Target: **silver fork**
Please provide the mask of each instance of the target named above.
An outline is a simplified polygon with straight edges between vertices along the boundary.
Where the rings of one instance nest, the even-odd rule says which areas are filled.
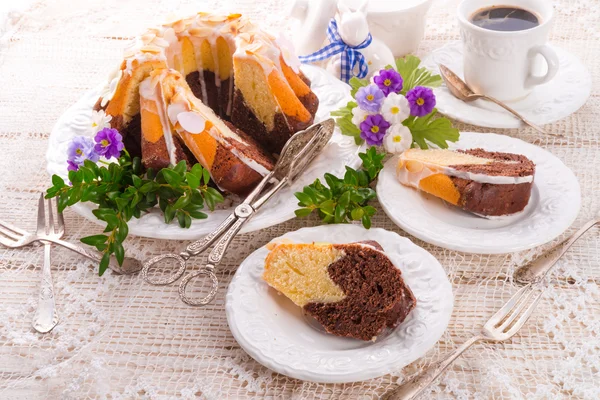
[[[52,330],[58,324],[58,316],[55,307],[55,301],[53,283],[51,272],[51,260],[50,256],[51,250],[51,243],[47,241],[41,241],[44,245],[44,261],[40,286],[37,309],[33,321],[33,328],[40,333],[46,333]],[[55,224],[53,212],[52,201],[47,199],[48,217],[48,222],[46,225],[45,206],[44,196],[42,192],[38,204],[38,208],[37,229],[36,234],[59,239],[64,235],[64,221],[61,213],[57,213],[57,224]]]
[[[515,335],[531,316],[544,291],[539,284],[528,284],[515,293],[507,303],[486,322],[481,333],[468,340],[440,361],[436,363],[423,373],[383,396],[382,399],[389,400],[409,400],[417,397],[432,383],[465,351],[478,341],[487,341],[496,342],[508,340]]]
[[[66,241],[61,240],[51,235],[46,235],[45,231],[39,231],[34,234],[28,232],[3,221],[0,221],[0,244],[12,248],[17,248],[29,245],[37,241],[44,240],[59,245],[82,255],[94,261],[99,263],[103,255],[95,250],[81,247]],[[112,255],[109,263],[109,268],[113,271],[120,274],[132,274],[140,271],[142,267],[142,263],[138,260],[126,256],[121,267]],[[62,214],[57,212],[59,225],[64,229],[64,220]]]

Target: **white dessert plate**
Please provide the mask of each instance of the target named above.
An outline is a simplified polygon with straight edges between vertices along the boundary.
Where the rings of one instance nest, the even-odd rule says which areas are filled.
[[[529,120],[539,125],[548,124],[564,118],[572,114],[585,104],[591,93],[591,75],[587,69],[576,56],[556,46],[552,46],[559,58],[559,70],[557,74],[550,82],[536,87],[531,94],[524,99],[519,101],[507,103]],[[447,116],[460,121],[478,126],[494,128],[519,128],[524,126],[521,121],[505,110],[488,101],[479,100],[469,103],[463,102],[452,95],[444,85],[434,90],[437,102],[436,106],[440,112]],[[444,64],[464,79],[462,42],[453,42],[435,50],[423,59],[422,65],[439,74],[438,64]]]
[[[358,155],[360,148],[355,145],[353,139],[342,135],[337,127],[330,142],[304,173],[290,186],[285,187],[242,228],[242,233],[263,229],[286,221],[295,217],[294,211],[297,207],[297,201],[293,194],[328,172],[338,175],[345,171],[345,166],[357,167],[361,163]],[[85,135],[91,119],[92,109],[100,94],[100,88],[87,93],[61,116],[50,135],[47,153],[47,170],[49,174],[56,174],[64,178],[68,176],[66,160],[68,146],[72,137],[79,135]],[[208,212],[208,218],[204,220],[194,220],[190,229],[181,229],[175,220],[170,224],[165,224],[162,212],[157,208],[137,219],[132,219],[129,223],[129,233],[134,235],[162,239],[189,240],[199,238],[211,232],[221,224],[233,210],[232,206],[227,208]],[[302,70],[312,82],[312,89],[321,101],[314,121],[318,122],[329,118],[331,112],[345,105],[350,98],[350,87],[322,69],[314,66],[303,66]],[[96,205],[89,203],[81,203],[72,207],[77,213],[94,222],[101,223],[92,212]]]
[[[486,150],[523,154],[537,164],[530,202],[522,212],[512,216],[488,219],[473,215],[445,202],[438,198],[399,183],[396,177],[397,156],[387,161],[380,175],[377,186],[378,199],[386,214],[400,227],[417,238],[444,248],[470,253],[487,254],[501,254],[520,251],[536,247],[552,240],[565,231],[573,222],[577,216],[581,205],[581,197],[579,184],[573,172],[556,157],[544,149],[511,137],[501,135],[467,132],[462,132],[459,141],[449,146],[454,149],[482,148]]]
[[[405,321],[399,325],[390,333],[374,342],[339,337],[325,333],[305,320],[301,308],[269,286],[262,279],[265,258],[269,252],[265,246],[255,251],[241,264],[229,286],[226,298],[226,312],[229,326],[236,340],[245,351],[257,361],[276,372],[295,378],[314,382],[341,383],[365,380],[381,376],[401,368],[421,357],[437,342],[447,327],[453,308],[453,298],[451,285],[441,264],[429,253],[398,234],[377,228],[368,230],[356,225],[328,225],[303,229],[285,234],[274,242],[283,238],[300,243],[324,242],[339,243],[373,240],[379,242],[394,265],[402,271],[402,275],[418,302]]]

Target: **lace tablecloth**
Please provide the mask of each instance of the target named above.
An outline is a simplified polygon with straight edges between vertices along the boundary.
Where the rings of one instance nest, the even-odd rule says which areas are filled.
[[[330,385],[299,381],[274,373],[253,360],[239,347],[229,331],[224,312],[224,292],[239,263],[254,250],[283,233],[319,223],[317,219],[301,219],[236,238],[218,274],[222,286],[215,302],[206,308],[189,308],[179,300],[176,287],[151,287],[139,277],[116,276],[109,273],[100,278],[89,262],[59,248],[53,252],[55,289],[61,323],[50,333],[43,336],[32,331],[31,322],[37,298],[42,251],[38,246],[15,250],[0,249],[0,399],[74,398],[207,398],[272,398],[373,399],[418,372],[467,339],[516,290],[511,280],[514,268],[541,249],[519,254],[488,256],[464,254],[439,248],[411,238],[438,258],[447,271],[454,288],[455,306],[451,323],[441,340],[424,358],[390,375],[364,382]],[[168,12],[184,8],[215,9],[218,5],[246,13],[275,30],[288,27],[287,0],[164,1],[152,0],[56,0],[37,2],[18,18],[14,13],[0,44],[0,218],[33,230],[37,197],[49,184],[44,158],[47,138],[58,116],[87,90],[98,85],[119,62],[126,39],[164,18]],[[528,325],[511,341],[501,344],[478,344],[458,360],[430,391],[429,399],[599,399],[600,393],[600,249],[597,231],[591,231],[572,248],[551,277],[550,287]],[[530,129],[501,131],[544,147],[562,159],[576,174],[582,187],[583,207],[570,233],[600,210],[600,127],[600,3],[596,0],[567,0],[554,2],[558,13],[551,42],[577,55],[591,71],[594,81],[591,98],[580,111],[548,128],[567,135],[560,139],[539,136]],[[429,14],[426,36],[418,52],[421,56],[459,36],[454,16],[456,1],[437,1]],[[139,259],[180,248],[181,243],[131,237],[126,250]],[[67,240],[75,241],[102,229],[67,210]],[[406,235],[379,210],[372,224]],[[462,130],[491,132],[485,129],[455,123]]]

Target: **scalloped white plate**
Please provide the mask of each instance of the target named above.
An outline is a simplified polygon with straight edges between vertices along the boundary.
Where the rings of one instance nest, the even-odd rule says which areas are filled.
[[[402,272],[403,277],[417,299],[417,305],[404,322],[397,327],[388,335],[374,342],[366,342],[327,334],[309,324],[303,317],[301,308],[268,286],[261,278],[264,267],[264,261],[269,251],[264,246],[251,254],[239,267],[229,286],[226,298],[226,312],[229,326],[236,340],[245,351],[257,361],[276,372],[295,378],[314,382],[341,383],[371,379],[398,370],[421,357],[437,342],[447,327],[453,308],[453,298],[451,285],[442,266],[431,254],[395,233],[378,228],[367,230],[357,225],[324,225],[288,233],[273,241],[285,238],[299,243],[314,242],[345,243],[367,240],[374,240],[380,243],[391,260]]]
[[[294,211],[297,203],[293,193],[301,190],[306,185],[328,172],[338,175],[344,173],[346,164],[354,168],[361,164],[358,155],[361,149],[355,145],[353,139],[342,135],[337,127],[330,142],[299,179],[290,186],[285,187],[269,201],[268,205],[258,212],[242,229],[242,233],[263,229],[286,221],[295,217]],[[66,111],[58,120],[49,138],[47,154],[47,170],[49,174],[57,174],[66,179],[67,175],[66,153],[72,136],[84,135],[90,122],[92,109],[99,95],[100,88],[86,93],[80,100]],[[132,219],[129,223],[129,233],[134,235],[162,239],[187,240],[197,239],[213,231],[233,211],[232,207],[211,212],[206,220],[194,220],[190,229],[183,229],[175,222],[165,225],[162,212],[157,208],[137,219]],[[312,82],[312,88],[318,97],[320,103],[315,119],[316,123],[329,118],[330,112],[344,106],[350,98],[350,87],[322,69],[314,66],[302,66],[303,71]],[[82,203],[71,207],[79,214],[96,223],[100,223],[91,212],[96,206],[90,203]]]
[[[525,117],[538,125],[548,124],[564,118],[577,111],[586,102],[590,95],[592,82],[590,73],[578,58],[572,54],[556,46],[552,46],[558,55],[559,61],[559,70],[557,74],[550,82],[536,87],[531,94],[524,99],[509,104]],[[505,110],[490,102],[481,99],[467,104],[453,96],[444,85],[434,90],[437,101],[436,106],[441,113],[457,120],[478,126],[494,128],[519,128],[524,126],[521,121]],[[452,42],[434,51],[424,58],[422,65],[432,71],[439,73],[438,64],[443,64],[463,78],[462,42]]]
[[[461,132],[460,140],[449,147],[457,149],[482,148],[488,150],[524,154],[536,164],[536,169],[530,202],[523,212],[516,215],[497,219],[485,219],[464,211],[437,198],[401,184],[396,179],[397,156],[386,163],[378,181],[377,188],[378,199],[386,214],[400,227],[415,237],[438,246],[468,253],[491,254],[501,254],[520,251],[536,247],[552,240],[565,231],[573,222],[578,215],[581,204],[581,197],[579,184],[573,172],[556,157],[544,149],[517,139],[502,135],[467,132]]]

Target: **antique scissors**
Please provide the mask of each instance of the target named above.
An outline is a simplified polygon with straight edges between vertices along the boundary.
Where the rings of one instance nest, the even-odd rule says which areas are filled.
[[[262,206],[276,193],[287,184],[291,183],[312,161],[321,151],[330,140],[335,126],[333,119],[329,119],[321,123],[315,124],[305,130],[296,133],[287,141],[273,170],[263,178],[257,186],[223,223],[214,231],[203,238],[188,245],[185,250],[178,254],[173,253],[156,256],[144,262],[142,272],[143,279],[147,282],[154,285],[166,285],[175,282],[185,273],[187,261],[192,257],[200,254],[205,251],[216,241],[216,244],[208,256],[207,264],[196,271],[185,276],[179,286],[179,295],[184,303],[194,306],[202,306],[212,302],[218,290],[218,279],[214,272],[215,268],[220,262],[232,240],[242,227],[255,213]],[[207,295],[198,300],[194,300],[186,294],[186,288],[190,281],[199,276],[207,276],[211,281],[211,289]],[[148,274],[152,267],[167,259],[176,261],[178,266],[177,270],[167,278],[152,279]]]

